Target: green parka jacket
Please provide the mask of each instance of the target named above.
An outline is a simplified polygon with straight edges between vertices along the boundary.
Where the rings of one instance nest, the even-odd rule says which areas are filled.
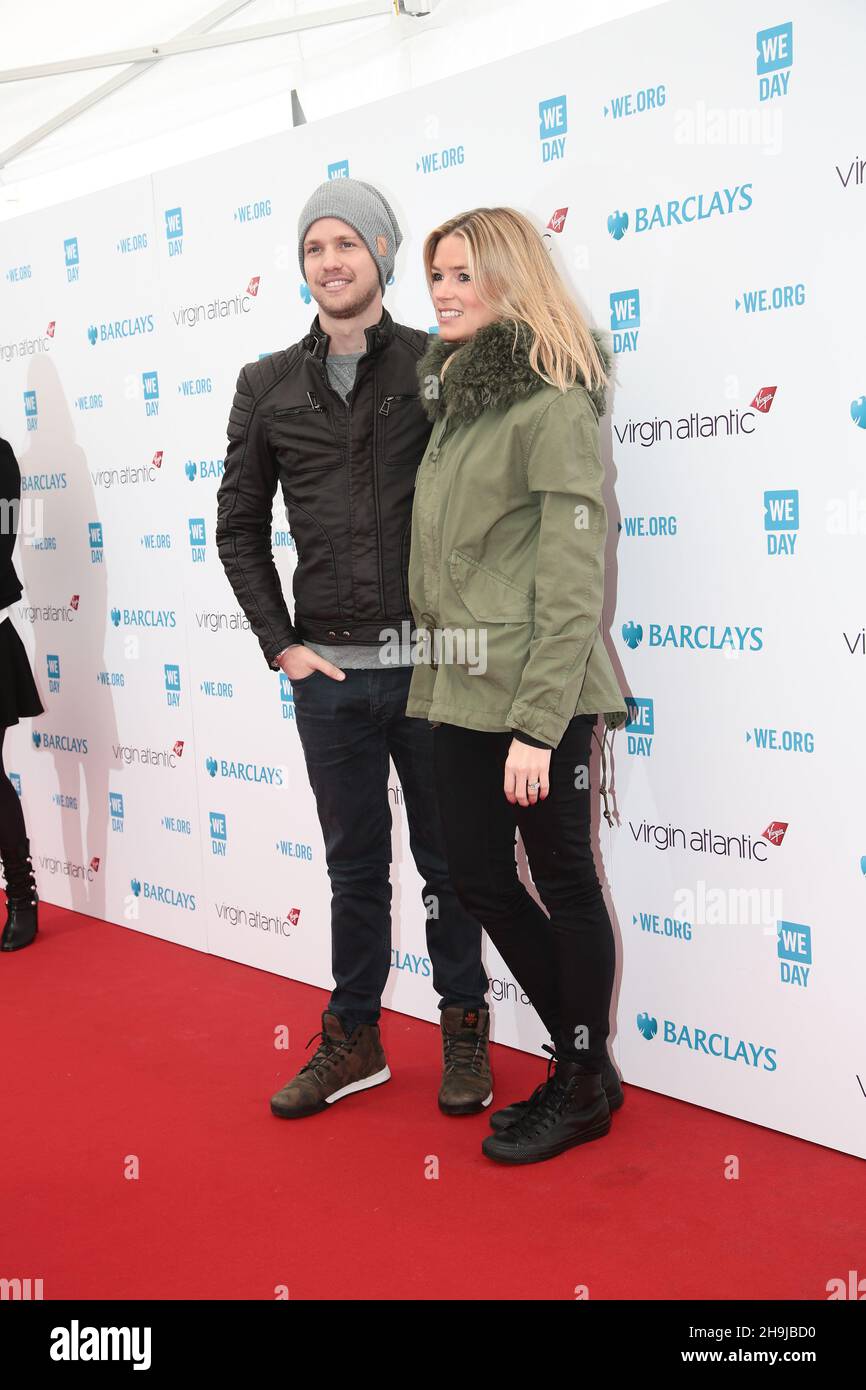
[[[522,731],[556,747],[574,714],[602,713],[608,730],[624,725],[629,715],[598,626],[602,612],[607,515],[603,499],[598,419],[605,409],[605,391],[577,384],[564,393],[545,382],[529,365],[529,331],[502,319],[480,330],[464,345],[434,337],[417,365],[422,403],[435,424],[416,476],[408,576],[410,606],[419,631],[427,635],[426,660],[415,661],[406,714],[484,731]],[[611,353],[601,335],[592,333],[608,372]],[[444,360],[460,346],[462,350],[440,380]]]

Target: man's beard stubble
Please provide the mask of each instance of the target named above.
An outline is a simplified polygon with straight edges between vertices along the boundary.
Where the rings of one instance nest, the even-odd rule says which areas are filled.
[[[373,301],[379,288],[378,281],[366,293],[362,293],[356,298],[339,307],[330,307],[322,302],[316,297],[317,304],[333,319],[350,319],[363,313]]]

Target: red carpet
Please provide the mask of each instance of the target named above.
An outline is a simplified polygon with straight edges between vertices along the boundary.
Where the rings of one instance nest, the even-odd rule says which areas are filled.
[[[303,1122],[283,1122],[270,1115],[267,1099],[299,1065],[327,997],[324,992],[43,904],[38,942],[19,953],[0,955],[3,1144],[0,1278],[42,1278],[45,1298],[272,1299],[281,1284],[293,1299],[573,1299],[575,1286],[587,1284],[591,1299],[826,1299],[826,1280],[862,1268],[866,1225],[861,1160],[629,1086],[609,1136],[544,1164],[510,1171],[479,1153],[487,1118],[448,1119],[438,1113],[439,1037],[435,1027],[388,1012],[382,1030],[393,1081]],[[495,1046],[496,1104],[526,1095],[544,1071],[540,1060]],[[274,1051],[274,1029],[285,1023],[292,1032],[289,1053]],[[742,1178],[722,1178],[725,1155],[740,1155]],[[130,1154],[141,1163],[137,1182],[123,1177]],[[438,1157],[439,1180],[424,1178],[430,1155]]]

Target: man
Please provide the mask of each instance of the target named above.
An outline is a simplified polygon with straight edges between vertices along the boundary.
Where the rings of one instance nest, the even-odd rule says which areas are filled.
[[[317,188],[299,216],[299,264],[320,310],[301,342],[242,368],[229,421],[225,471],[218,493],[217,550],[232,587],[268,662],[292,681],[298,732],[324,838],[331,893],[332,966],[335,983],[315,1054],[270,1101],[277,1117],[300,1118],[390,1078],[379,1032],[380,998],[390,970],[391,820],[387,783],[390,754],[402,786],[412,853],[423,882],[428,949],[440,1002],[444,1066],[438,1106],[447,1114],[475,1114],[492,1101],[486,978],[480,955],[481,926],[461,906],[448,880],[443,834],[434,787],[431,725],[404,715],[412,668],[407,642],[401,665],[393,664],[393,629],[405,634],[413,626],[406,579],[414,480],[431,428],[420,403],[416,368],[428,335],[394,323],[382,300],[402,237],[392,209],[375,187],[357,180],[337,178]],[[294,618],[289,615],[271,551],[272,501],[280,483],[298,558],[293,582]]]

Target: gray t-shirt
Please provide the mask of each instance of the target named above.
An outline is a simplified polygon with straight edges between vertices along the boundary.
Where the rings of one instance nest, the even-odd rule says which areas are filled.
[[[380,645],[376,643],[357,643],[325,644],[307,640],[304,644],[340,669],[374,669],[383,665],[380,655]],[[359,352],[351,354],[337,355],[329,353],[326,359],[326,368],[331,386],[345,401],[354,383],[358,361],[365,354]],[[399,666],[411,665],[409,654],[401,649]]]
[[[332,387],[345,401],[354,383],[357,365],[364,352],[351,353],[353,354],[337,355],[329,353],[326,362],[326,366],[329,382]]]

